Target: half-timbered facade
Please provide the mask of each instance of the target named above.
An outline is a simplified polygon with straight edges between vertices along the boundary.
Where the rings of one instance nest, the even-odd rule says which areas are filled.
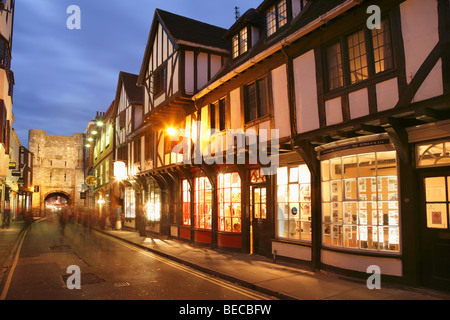
[[[450,229],[449,223],[450,199],[449,152],[450,148],[449,53],[448,39],[450,6],[447,0],[366,1],[346,0],[264,0],[258,8],[249,10],[227,30],[219,28],[160,10],[156,10],[137,84],[144,89],[142,124],[122,133],[117,126],[127,103],[118,106],[117,122],[116,160],[128,160],[128,180],[139,195],[133,205],[142,209],[147,232],[157,233],[192,243],[305,263],[315,269],[328,269],[365,276],[369,266],[376,265],[387,279],[450,289]],[[127,153],[118,151],[127,144]]]
[[[141,189],[131,182],[134,179],[124,179],[127,177],[134,177],[135,175],[152,167],[152,163],[145,160],[145,151],[148,150],[149,146],[145,149],[146,136],[143,132],[144,122],[144,89],[137,86],[137,75],[124,72],[120,72],[119,75],[114,106],[114,124],[115,162],[121,162],[126,170],[126,175],[117,178],[117,172],[112,174],[116,179],[114,183],[114,202],[118,205],[122,205],[123,209],[125,227],[136,227],[136,218],[141,216],[140,207],[135,205],[141,201]]]

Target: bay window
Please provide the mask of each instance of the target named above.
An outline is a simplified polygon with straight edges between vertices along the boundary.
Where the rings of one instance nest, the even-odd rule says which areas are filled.
[[[399,219],[396,151],[378,152],[341,157],[321,161],[322,171],[322,201],[323,243],[328,245],[347,248],[354,248],[372,250],[399,251]]]

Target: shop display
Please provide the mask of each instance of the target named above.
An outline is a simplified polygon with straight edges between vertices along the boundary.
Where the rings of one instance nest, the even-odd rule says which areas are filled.
[[[219,231],[237,233],[241,233],[241,181],[238,173],[229,173],[225,174],[219,174],[217,182],[218,184],[218,215]]]
[[[324,244],[344,247],[377,250],[399,251],[399,215],[396,153],[393,151],[364,154],[331,159],[322,161],[322,185],[323,239]]]
[[[278,238],[286,238],[294,240],[311,240],[311,194],[310,173],[306,165],[299,165],[301,166],[279,168],[277,172],[277,193],[278,213],[277,222],[278,220],[277,231]]]

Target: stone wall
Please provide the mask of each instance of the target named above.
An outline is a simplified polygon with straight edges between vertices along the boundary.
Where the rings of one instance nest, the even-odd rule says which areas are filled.
[[[29,131],[29,150],[34,154],[33,169],[33,186],[39,186],[40,192],[33,194],[32,208],[33,214],[45,216],[44,207],[46,197],[54,193],[66,195],[71,206],[81,206],[84,202],[80,198],[81,187],[84,182],[83,159],[83,134],[75,134],[71,137],[67,136],[62,136],[48,135],[42,130],[33,129]]]

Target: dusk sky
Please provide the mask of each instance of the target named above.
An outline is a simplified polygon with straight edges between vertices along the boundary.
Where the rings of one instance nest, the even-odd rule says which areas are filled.
[[[238,6],[242,15],[248,8],[257,8],[263,0],[227,0],[223,1],[201,0],[79,0],[16,0],[13,41],[12,63],[15,79],[13,110],[15,121],[13,125],[23,146],[28,147],[28,130],[33,129],[43,129],[50,135],[59,135],[70,136],[74,133],[83,133],[89,121],[95,117],[97,111],[106,111],[115,97],[119,72],[139,73],[155,9],[157,8],[221,27],[228,28],[235,22],[234,7]],[[67,29],[67,21],[72,15],[65,12],[70,5],[77,5],[81,10],[81,29]]]

